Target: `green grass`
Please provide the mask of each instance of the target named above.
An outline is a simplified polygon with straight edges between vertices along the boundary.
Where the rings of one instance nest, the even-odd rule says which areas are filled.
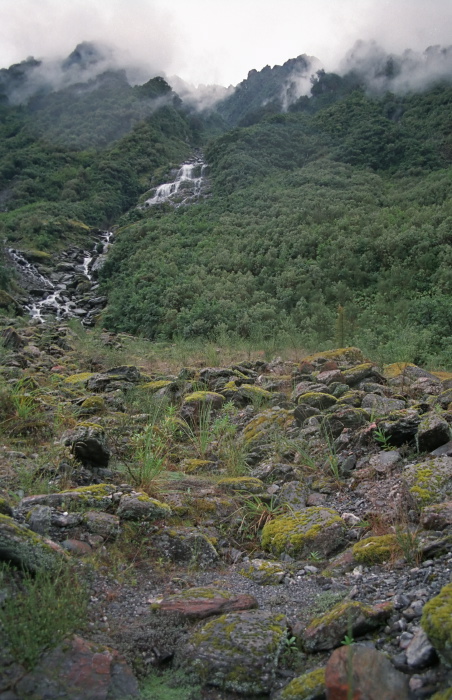
[[[81,627],[86,619],[88,596],[85,586],[78,578],[70,566],[62,566],[58,572],[40,571],[33,578],[29,573],[24,573],[19,593],[8,595],[0,610],[0,625],[9,644],[15,660],[27,669],[32,669],[43,652],[55,646],[68,635]],[[5,564],[0,570],[0,585],[7,583],[9,574]]]
[[[144,680],[141,685],[141,692],[140,696],[141,700],[199,700],[200,694],[200,686],[193,683],[191,678],[179,671],[168,670],[159,674],[153,673]]]

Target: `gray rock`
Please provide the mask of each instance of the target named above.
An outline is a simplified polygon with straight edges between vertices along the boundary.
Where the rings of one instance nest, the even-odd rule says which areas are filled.
[[[52,515],[52,510],[49,506],[43,505],[38,505],[30,511],[29,521],[28,523],[31,530],[43,536],[47,536],[50,530]]]
[[[102,427],[96,424],[83,423],[71,430],[66,431],[61,438],[60,443],[71,447],[71,450],[77,459],[85,466],[89,468],[104,467],[108,466],[111,453],[107,445],[105,433]]]
[[[162,531],[156,535],[154,542],[156,547],[164,557],[177,563],[185,563],[203,568],[218,562],[219,556],[214,546],[205,534],[194,528],[172,528],[167,530]]]
[[[197,674],[204,683],[247,697],[271,692],[279,657],[283,649],[287,633],[287,628],[284,616],[268,612],[254,611],[226,614],[208,623],[194,632],[176,656],[176,664]]]
[[[131,494],[126,494],[121,497],[117,511],[117,516],[123,520],[142,521],[150,521],[168,517],[171,513],[170,507],[166,504],[150,497],[146,494],[142,493],[133,493]]]
[[[65,553],[56,543],[46,539],[17,523],[11,518],[5,515],[0,515],[0,560],[10,562],[21,568],[25,569],[34,573],[40,570],[56,569],[65,563]]]
[[[413,637],[406,649],[407,664],[412,668],[421,668],[431,663],[436,657],[436,653],[425,632],[422,628],[417,628]]]
[[[417,433],[417,439],[418,447],[421,452],[434,450],[443,445],[449,442],[451,435],[449,425],[441,416],[435,413],[428,413],[422,420],[419,425]]]
[[[368,409],[377,416],[385,416],[395,411],[403,409],[406,407],[405,401],[396,399],[388,398],[372,393],[364,396],[361,406],[364,408]]]

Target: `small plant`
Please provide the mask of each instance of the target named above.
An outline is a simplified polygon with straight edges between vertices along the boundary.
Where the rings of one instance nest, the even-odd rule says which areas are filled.
[[[421,558],[420,539],[419,541],[418,531],[411,531],[408,527],[404,527],[401,525],[395,525],[395,534],[397,546],[399,548],[408,564],[417,565],[420,563]]]
[[[341,645],[348,646],[349,646],[355,643],[355,639],[354,641],[353,635],[346,634],[344,638],[341,642]]]
[[[272,497],[268,503],[256,496],[245,499],[241,508],[242,518],[238,530],[239,534],[249,539],[254,539],[262,528],[269,522],[276,517],[282,514],[286,511],[286,507],[277,503]]]
[[[33,577],[25,572],[18,594],[9,594],[0,609],[0,623],[15,659],[27,669],[32,669],[44,651],[55,646],[69,634],[80,627],[85,622],[88,597],[85,587],[79,580],[71,567],[64,565],[57,571],[40,571]],[[0,572],[0,581],[8,581],[8,570],[5,566]]]
[[[315,562],[321,561],[322,560],[322,556],[319,552],[315,551],[311,551],[308,557],[308,560]]]
[[[389,438],[384,431],[380,428],[376,428],[373,433],[374,437],[376,441],[380,446],[382,450],[391,450],[392,446],[390,445]]]

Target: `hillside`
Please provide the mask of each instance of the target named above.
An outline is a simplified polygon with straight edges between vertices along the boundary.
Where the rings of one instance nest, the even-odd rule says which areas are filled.
[[[423,81],[418,80],[416,57],[377,55],[373,63],[351,57],[343,76],[319,70],[317,59],[303,55],[280,66],[253,71],[227,97],[201,113],[180,99],[167,80],[120,67],[107,48],[84,42],[61,62],[28,60],[0,71],[0,398],[0,697],[6,699],[187,700],[320,700],[358,694],[373,700],[448,700],[452,683],[452,505],[451,103],[452,89],[448,73],[433,71],[440,58],[446,66],[452,49],[430,48],[422,59]]]

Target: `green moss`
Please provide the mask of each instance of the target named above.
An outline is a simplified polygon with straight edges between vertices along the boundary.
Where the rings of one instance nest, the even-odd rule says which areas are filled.
[[[320,625],[327,626],[339,619],[347,617],[348,613],[352,613],[352,611],[361,612],[370,617],[373,615],[373,609],[369,606],[367,606],[360,602],[356,601],[345,601],[336,605],[330,610],[324,614],[314,618],[310,621],[309,628],[317,627]]]
[[[293,415],[288,411],[284,409],[267,409],[251,420],[245,427],[243,431],[243,439],[246,444],[257,442],[263,439],[269,439],[269,435],[278,430],[283,430],[288,427],[293,423]]]
[[[280,700],[311,700],[311,698],[317,698],[324,691],[325,685],[325,668],[319,668],[294,679],[282,690],[279,696]]]
[[[214,463],[212,461],[199,459],[186,459],[183,464],[183,471],[188,474],[208,471],[214,467]]]
[[[91,396],[84,400],[80,407],[83,409],[90,409],[98,411],[102,411],[105,410],[106,406],[105,402],[103,398],[98,396]]]
[[[0,497],[0,515],[12,516],[12,510],[11,506],[7,500],[7,499]]]
[[[265,486],[261,480],[251,477],[230,477],[226,478],[223,478],[218,481],[218,486],[239,491],[247,491],[253,493],[258,493],[264,490]]]
[[[314,408],[320,409],[320,410],[328,408],[336,404],[338,400],[333,395],[322,392],[308,392],[303,394],[298,397],[298,403],[302,404],[306,404]]]
[[[88,372],[83,372],[85,373],[80,373],[71,375],[65,378],[64,382],[67,384],[82,384],[84,383],[93,376],[94,376],[94,373]]]
[[[277,518],[267,523],[264,527],[261,534],[261,544],[264,549],[278,555],[286,551],[293,555],[301,555],[316,548],[316,541],[322,531],[336,525],[340,526],[342,532],[345,528],[344,522],[335,510],[321,507],[310,507],[298,513]]]
[[[240,388],[240,392],[245,395],[246,395],[250,398],[257,397],[255,398],[272,399],[272,393],[260,387],[254,385],[246,384],[242,384]]]
[[[452,582],[442,588],[439,594],[433,598],[424,606],[421,621],[421,625],[441,658],[447,665],[452,666]]]
[[[359,563],[366,564],[381,563],[388,560],[397,547],[397,541],[395,535],[390,534],[388,535],[364,538],[355,544],[352,549],[355,560]]]
[[[224,401],[224,397],[220,394],[212,391],[197,391],[187,395],[184,399],[184,403],[220,403]]]
[[[431,696],[430,700],[452,700],[452,688],[448,689],[435,693],[433,696]]]
[[[157,380],[155,381],[147,382],[142,385],[141,384],[142,388],[148,390],[148,392],[152,394],[156,392],[161,389],[166,387],[173,383],[171,380]]]

